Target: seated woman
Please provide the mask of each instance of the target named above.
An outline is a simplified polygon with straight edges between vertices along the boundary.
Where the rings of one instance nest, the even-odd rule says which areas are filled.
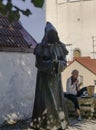
[[[87,92],[87,87],[83,87],[81,90],[80,87],[82,83],[79,83],[78,78],[77,80],[79,72],[79,71],[75,69],[74,69],[71,74],[73,75],[67,79],[66,88],[66,97],[72,101],[74,105],[76,112],[78,116],[78,119],[80,122],[81,118],[81,117],[79,105],[77,98],[78,97],[79,97],[85,92]]]

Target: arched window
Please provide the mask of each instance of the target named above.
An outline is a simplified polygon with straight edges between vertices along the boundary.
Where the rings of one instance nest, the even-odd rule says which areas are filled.
[[[81,53],[80,49],[77,48],[73,50],[73,56],[74,58],[79,57],[81,57]]]

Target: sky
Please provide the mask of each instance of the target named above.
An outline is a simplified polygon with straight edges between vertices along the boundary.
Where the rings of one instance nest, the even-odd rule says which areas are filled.
[[[20,20],[23,26],[32,36],[37,42],[40,42],[42,39],[44,34],[45,20],[45,13],[44,9],[45,11],[44,5],[42,8],[38,8],[34,7],[32,3],[31,4],[30,0],[26,0],[26,2],[22,2],[22,0],[13,0],[13,4],[16,5],[22,9],[26,9],[27,8],[31,10],[32,13],[33,14],[28,17],[21,14]]]

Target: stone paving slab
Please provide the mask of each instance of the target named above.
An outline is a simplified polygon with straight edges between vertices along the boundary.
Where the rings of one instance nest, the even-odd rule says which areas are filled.
[[[65,129],[68,130],[96,130],[96,119],[93,120],[89,119],[82,119],[82,121],[76,121],[78,120],[71,118],[73,119],[69,119],[69,124],[68,128]],[[30,121],[30,120],[26,121],[21,121],[16,124],[12,125],[4,125],[0,127],[0,130],[31,130],[33,129],[29,129]]]
[[[96,119],[94,120],[90,120],[84,119],[81,121],[79,121],[72,119],[69,121],[69,125],[67,129],[65,130],[96,130]]]

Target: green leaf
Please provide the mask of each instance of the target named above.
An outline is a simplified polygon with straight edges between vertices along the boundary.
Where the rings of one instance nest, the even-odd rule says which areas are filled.
[[[35,4],[33,5],[37,7],[42,7],[44,2],[44,0],[31,0],[31,3]]]
[[[6,8],[8,11],[12,9],[12,3],[7,3]]]
[[[2,15],[6,15],[6,13],[10,21],[17,19],[17,21],[20,17],[20,12],[26,16],[30,16],[28,15],[32,14],[30,10],[31,9],[21,10],[18,6],[14,6],[12,2],[12,0],[7,0],[7,4],[5,5],[4,6],[3,0],[0,0],[0,12]],[[44,2],[44,0],[31,0],[31,3],[35,4],[33,5],[37,7],[42,7]],[[24,2],[28,0],[20,0]],[[15,8],[15,11],[11,10],[14,8]]]
[[[10,11],[8,15],[8,18],[10,22],[14,21],[15,20],[19,20],[20,16],[18,9],[17,11]]]
[[[0,12],[2,15],[6,15],[7,11],[6,8],[6,6],[0,2]]]

